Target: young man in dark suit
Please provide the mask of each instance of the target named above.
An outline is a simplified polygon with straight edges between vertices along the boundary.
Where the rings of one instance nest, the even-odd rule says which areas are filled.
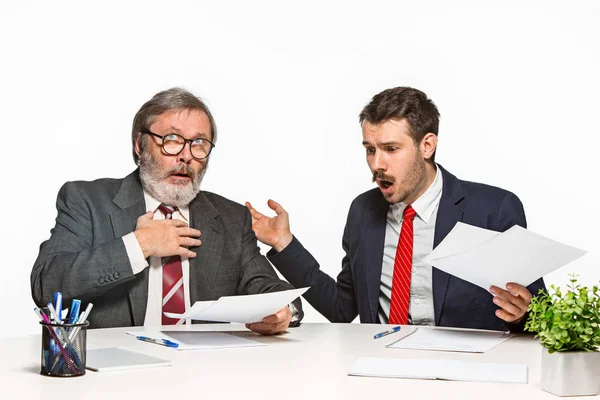
[[[132,133],[133,158],[140,167],[123,179],[102,179],[91,182],[68,182],[60,190],[57,201],[58,215],[50,239],[43,243],[31,274],[32,297],[40,307],[50,301],[54,292],[61,291],[65,299],[77,298],[84,302],[93,302],[94,307],[89,319],[92,328],[144,325],[163,325],[180,324],[186,321],[167,318],[163,312],[184,313],[194,302],[239,294],[253,294],[290,289],[291,285],[279,279],[270,264],[260,253],[251,225],[251,216],[245,207],[212,193],[199,190],[216,138],[216,126],[210,111],[201,100],[183,89],[174,88],[158,93],[143,105],[134,118]],[[264,334],[278,333],[299,322],[303,314],[299,300],[248,328]]]
[[[428,265],[421,260],[444,239],[458,221],[496,231],[504,231],[514,225],[527,226],[522,203],[514,194],[500,188],[460,180],[434,162],[438,138],[439,113],[433,102],[421,91],[406,87],[396,87],[377,94],[360,114],[360,119],[367,162],[378,187],[358,196],[351,205],[343,237],[343,247],[346,254],[342,261],[342,269],[336,280],[321,271],[317,262],[290,231],[288,213],[278,204],[270,199],[267,205],[278,214],[270,219],[246,204],[253,215],[253,227],[259,240],[273,247],[267,257],[294,287],[312,286],[304,296],[316,309],[332,322],[351,322],[358,314],[362,323],[419,324],[484,329],[522,331],[530,298],[545,286],[541,278],[526,288],[511,281],[503,287],[492,286],[488,291]],[[485,269],[485,259],[480,267]]]

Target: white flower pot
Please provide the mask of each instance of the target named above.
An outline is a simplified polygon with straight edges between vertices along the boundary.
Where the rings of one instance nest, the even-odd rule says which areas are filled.
[[[545,347],[542,351],[542,366],[541,389],[558,396],[571,396],[594,395],[600,393],[600,352],[557,352],[550,354]]]

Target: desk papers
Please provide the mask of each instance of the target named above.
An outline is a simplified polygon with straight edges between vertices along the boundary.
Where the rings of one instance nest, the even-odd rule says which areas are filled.
[[[432,359],[395,359],[373,358],[359,358],[348,373],[348,375],[357,376],[420,379],[432,379],[478,382],[511,383],[527,383],[527,365],[517,364],[505,364],[470,362],[454,360]]]
[[[417,328],[410,334],[386,347],[393,348],[460,352],[483,353],[487,351],[512,337],[513,335],[505,332],[487,331],[473,331]]]
[[[500,233],[458,222],[444,240],[423,260],[439,269],[488,290],[493,285],[504,288],[507,282],[515,282],[523,286],[527,286],[545,275],[581,257],[588,252],[549,239],[516,225],[504,232]]]
[[[221,332],[205,331],[187,331],[183,330],[171,331],[161,331],[142,330],[127,332],[127,334],[134,336],[144,336],[155,339],[166,339],[178,343],[177,350],[212,349],[217,349],[239,347],[265,346],[266,345],[247,338]]]
[[[86,367],[87,369],[99,372],[142,368],[167,366],[171,366],[171,361],[162,358],[149,355],[125,348],[117,347],[93,349],[87,350],[86,361]]]
[[[252,295],[224,296],[215,301],[205,301],[195,302],[193,306],[184,314],[164,313],[167,317],[181,319],[190,319],[206,321],[223,322],[253,323],[262,321],[264,317],[274,314],[283,308],[305,292],[308,288],[296,289]]]

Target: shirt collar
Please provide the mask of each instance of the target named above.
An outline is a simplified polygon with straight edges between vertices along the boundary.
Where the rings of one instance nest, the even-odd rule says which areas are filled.
[[[162,203],[153,197],[144,189],[143,191],[144,195],[144,199],[146,207],[146,211],[151,211],[154,213],[158,210],[158,206]],[[189,222],[189,207],[187,204],[186,206],[178,207],[178,210],[174,213],[179,213],[182,219]]]
[[[443,186],[443,178],[439,168],[436,163],[436,175],[431,185],[417,200],[412,203],[412,207],[416,212],[417,216],[427,224],[438,204],[441,197]],[[402,221],[404,209],[406,208],[407,204],[403,202],[391,204],[391,209],[394,217],[399,223]]]

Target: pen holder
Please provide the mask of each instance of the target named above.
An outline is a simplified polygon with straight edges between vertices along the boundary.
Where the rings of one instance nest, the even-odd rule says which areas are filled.
[[[60,377],[67,377],[80,376],[85,374],[86,360],[86,341],[88,322],[77,324],[60,324],[40,322],[42,330],[41,375]]]

